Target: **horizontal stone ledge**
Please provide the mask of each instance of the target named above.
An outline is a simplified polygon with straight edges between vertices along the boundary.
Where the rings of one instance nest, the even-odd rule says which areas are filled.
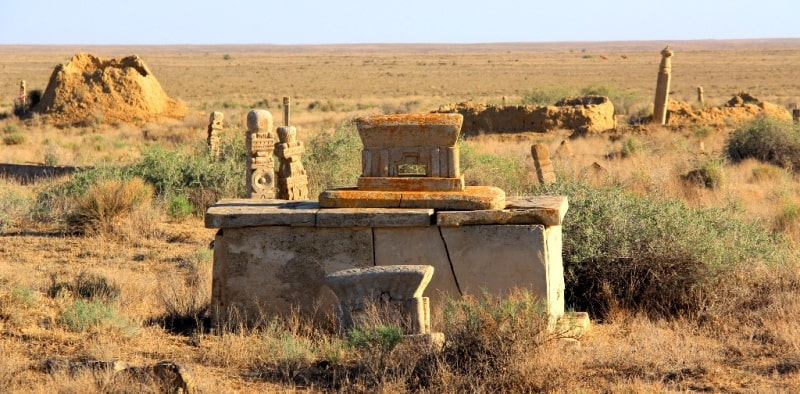
[[[314,201],[263,200],[253,199],[225,199],[219,201],[208,209],[205,215],[205,227],[210,228],[228,228],[270,226],[287,226],[310,227],[316,226],[316,215],[320,205]]]
[[[534,197],[506,197],[506,209],[496,210],[450,211],[441,211],[436,213],[436,224],[441,227],[453,227],[475,225],[498,225],[507,224],[511,225],[534,224],[549,226],[561,225],[568,207],[567,196],[536,196]]]
[[[316,227],[427,227],[433,224],[434,209],[379,208],[328,208],[317,211]]]

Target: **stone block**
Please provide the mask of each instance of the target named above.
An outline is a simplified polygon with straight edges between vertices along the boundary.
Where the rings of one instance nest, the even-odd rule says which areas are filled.
[[[505,209],[512,211],[527,211],[533,214],[538,215],[544,225],[561,225],[569,207],[567,196],[515,196],[506,198],[506,202]]]
[[[332,208],[319,210],[317,214],[316,226],[321,227],[426,227],[432,224],[434,209],[361,208]]]
[[[447,249],[438,227],[434,226],[426,227],[402,228],[374,228],[374,238],[375,262],[376,266],[403,265],[430,265],[434,267],[434,275],[423,296],[430,298],[432,306],[436,309],[441,306],[446,297],[460,298],[460,293],[449,261]]]
[[[226,199],[218,202],[209,208],[205,215],[205,227],[210,228],[226,228],[268,226],[315,226],[317,212],[320,204],[312,201],[259,200],[247,199]]]
[[[278,314],[286,316],[296,308],[299,313],[308,314],[316,310],[330,310],[335,303],[335,296],[323,281],[326,274],[347,269],[373,266],[372,230],[365,228],[338,228],[332,229],[311,227],[300,229],[289,227],[268,227],[228,228],[223,230],[224,241],[215,246],[214,277],[212,285],[214,305],[213,310],[215,322],[219,323],[219,313],[227,314],[230,309],[234,309],[247,321]]]
[[[547,301],[547,307],[551,318],[556,319],[563,314],[564,291],[563,270],[560,264],[560,244],[548,251],[547,238],[553,241],[560,240],[560,234],[546,234],[544,225],[482,225],[461,227],[442,227],[441,231],[447,245],[454,272],[462,294],[480,295],[484,291],[494,295],[503,296],[508,294],[515,288],[527,290],[533,295]],[[548,261],[548,257],[555,258],[556,248],[559,255],[557,261]],[[555,277],[561,272],[560,281]],[[551,299],[556,294],[559,299]]]

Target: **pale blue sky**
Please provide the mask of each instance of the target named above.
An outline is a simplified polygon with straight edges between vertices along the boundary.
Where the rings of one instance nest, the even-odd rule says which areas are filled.
[[[490,0],[309,1],[295,0],[276,1],[208,0],[185,1],[153,0],[0,0],[0,44],[254,44],[411,43],[463,43],[652,40],[761,38],[800,38],[800,4],[793,0],[738,0],[716,1],[690,0],[657,1],[629,0],[518,1]]]

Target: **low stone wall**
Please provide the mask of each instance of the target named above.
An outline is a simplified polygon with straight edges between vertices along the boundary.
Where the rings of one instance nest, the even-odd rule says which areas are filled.
[[[12,179],[23,184],[31,183],[43,178],[53,178],[71,174],[81,169],[80,167],[66,166],[25,165],[23,164],[10,164],[2,163],[0,166],[0,177]]]
[[[215,239],[212,296],[212,309],[215,323],[220,325],[231,310],[247,320],[263,315],[332,310],[336,297],[324,282],[325,274],[351,268],[390,265],[429,265],[434,267],[434,275],[424,294],[430,301],[432,309],[440,307],[445,297],[459,297],[466,294],[479,295],[484,291],[498,295],[506,294],[515,288],[527,289],[546,302],[550,317],[557,318],[564,314],[564,283],[561,253],[561,223],[567,208],[567,197],[509,197],[505,209],[474,211],[435,211],[431,209],[360,208],[320,208],[316,202],[289,202],[281,200],[222,200],[206,212],[206,227],[220,229]]]
[[[464,116],[462,131],[465,135],[477,135],[481,133],[545,132],[553,130],[565,129],[593,133],[608,131],[616,128],[613,103],[605,96],[587,96],[583,97],[564,99],[552,106],[497,106],[473,103],[462,103],[445,106],[435,111],[441,113],[457,112]]]

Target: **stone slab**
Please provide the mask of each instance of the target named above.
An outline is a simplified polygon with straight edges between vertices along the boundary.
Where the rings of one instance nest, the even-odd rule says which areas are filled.
[[[481,226],[451,227],[440,227],[448,249],[454,272],[462,294],[480,295],[485,291],[492,295],[502,296],[506,295],[516,288],[528,290],[533,295],[547,301],[547,306],[551,319],[556,319],[563,315],[563,269],[558,262],[548,261],[548,256],[552,257],[554,253],[547,250],[545,228],[541,225],[485,225]],[[560,302],[548,299],[551,294],[561,294]],[[562,272],[561,281],[554,281],[555,271]]]
[[[231,228],[265,226],[301,226],[306,227],[315,226],[317,212],[319,208],[319,204],[313,201],[262,200],[246,199],[224,199],[211,206],[205,213],[205,228]]]
[[[403,191],[461,191],[465,189],[465,183],[463,175],[456,178],[430,177],[359,177],[357,187],[360,190]]]
[[[430,209],[376,208],[328,208],[317,211],[316,224],[317,227],[427,227],[432,225],[434,210]]]
[[[356,119],[356,124],[365,149],[388,147],[443,146],[455,146],[458,138],[463,121],[463,115],[455,113],[426,113],[418,114],[376,115]]]
[[[367,228],[331,228],[272,226],[268,227],[230,228],[223,229],[216,239],[224,238],[223,242],[215,243],[214,276],[212,282],[212,300],[215,319],[219,319],[219,313],[226,315],[232,309],[246,320],[251,322],[278,314],[287,316],[295,310],[304,314],[325,313],[333,308],[336,298],[332,291],[325,284],[324,279],[326,274],[347,269],[373,266],[373,252],[372,231]]]
[[[512,209],[461,211],[442,211],[436,213],[436,222],[438,226],[449,227],[496,224],[539,224],[547,226],[560,225],[568,208],[567,198],[563,196],[547,196],[543,197],[507,197],[505,206]]]
[[[446,298],[451,297],[456,299],[461,297],[448,256],[448,252],[439,228],[435,226],[428,227],[402,228],[375,228],[373,232],[374,236],[375,264],[379,266],[392,265],[430,265],[434,267],[434,274],[430,283],[422,295],[430,299],[431,306],[435,309],[441,306]]]
[[[366,191],[353,188],[327,190],[320,194],[319,203],[321,208],[430,208],[440,210],[478,210],[501,209],[505,208],[505,192],[498,188],[489,186],[467,186],[464,191],[443,192],[381,191]]]
[[[567,196],[514,196],[506,198],[506,202],[505,209],[513,211],[520,210],[531,211],[539,215],[544,225],[561,225],[569,207]]]

